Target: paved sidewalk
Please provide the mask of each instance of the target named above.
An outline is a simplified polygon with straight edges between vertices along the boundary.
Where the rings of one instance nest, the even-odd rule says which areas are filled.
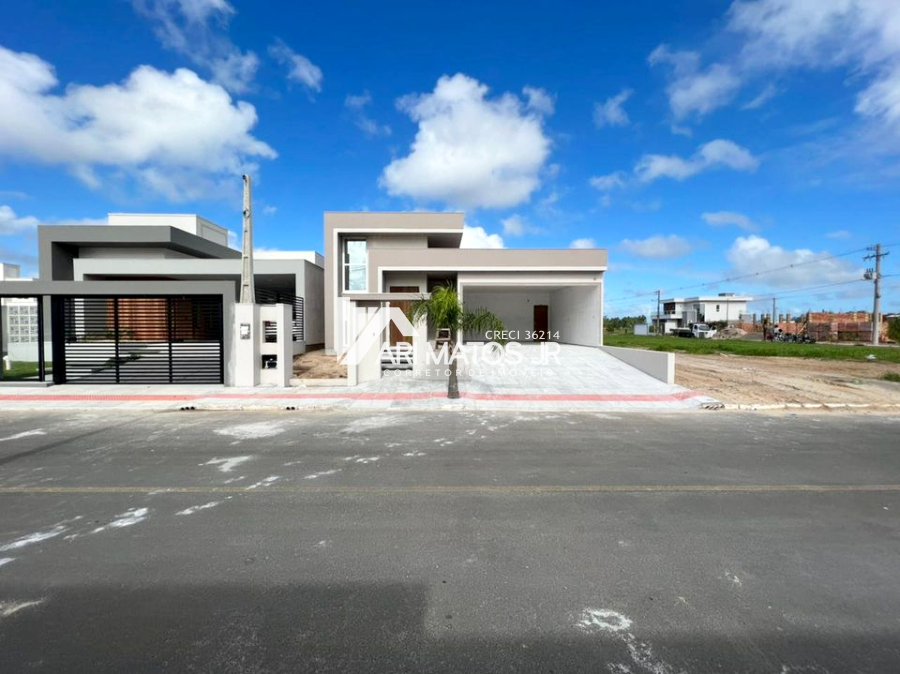
[[[593,393],[495,393],[462,389],[459,401],[446,399],[446,383],[420,380],[402,381],[383,381],[354,388],[281,388],[269,387],[247,388],[191,386],[82,386],[70,385],[38,389],[0,389],[0,411],[65,409],[78,410],[150,410],[163,411],[187,408],[203,410],[295,408],[299,409],[408,410],[458,409],[463,410],[606,411],[695,409],[715,401],[699,393],[673,386],[664,392],[642,393],[597,392]]]
[[[69,385],[45,388],[0,388],[0,410],[82,409],[175,410],[186,408],[209,410],[234,409],[332,409],[377,410],[391,409],[428,410],[449,409],[474,410],[585,411],[674,410],[695,409],[718,402],[704,394],[661,382],[598,350],[585,347],[565,346],[558,361],[547,365],[531,365],[539,347],[529,345],[523,351],[525,358],[520,366],[501,368],[472,365],[460,378],[461,399],[448,400],[446,376],[416,377],[412,372],[387,373],[379,380],[352,387],[270,387],[242,388],[204,385]]]

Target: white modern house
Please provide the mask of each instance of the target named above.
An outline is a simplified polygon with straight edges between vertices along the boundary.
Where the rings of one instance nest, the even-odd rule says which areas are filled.
[[[734,293],[724,292],[716,295],[679,298],[670,298],[661,300],[662,309],[659,314],[652,314],[652,322],[664,333],[668,333],[677,328],[687,328],[696,323],[708,323],[724,322],[731,324],[748,321],[747,306],[754,298],[747,296],[741,296]]]
[[[428,294],[437,284],[454,284],[466,308],[483,308],[497,314],[506,329],[515,333],[514,341],[543,340],[549,332],[560,343],[599,347],[603,342],[603,295],[608,253],[603,249],[461,249],[465,215],[458,213],[390,212],[327,212],[324,217],[325,257],[325,347],[330,353],[343,354],[356,334],[352,319],[358,307],[399,307],[405,310],[413,300]],[[485,335],[459,335],[465,341],[485,341]],[[390,344],[405,341],[402,335],[392,329]],[[433,326],[427,326],[429,338],[433,337]]]

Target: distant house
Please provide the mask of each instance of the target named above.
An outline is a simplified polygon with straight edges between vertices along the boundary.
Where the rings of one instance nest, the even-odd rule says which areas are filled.
[[[739,296],[733,293],[720,293],[714,296],[702,296],[683,298],[671,298],[662,300],[659,314],[652,314],[652,321],[664,333],[668,333],[677,328],[685,328],[697,323],[707,323],[725,322],[731,324],[750,321],[747,315],[747,304],[754,299],[748,296]]]

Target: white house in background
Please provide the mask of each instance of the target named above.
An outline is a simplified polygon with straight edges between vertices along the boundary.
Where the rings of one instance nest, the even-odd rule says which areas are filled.
[[[0,299],[0,358],[4,359],[0,366],[4,370],[13,363],[19,361],[36,361],[38,350],[38,305],[36,299],[27,297],[23,298],[6,297]],[[21,278],[19,265],[0,262],[0,281],[16,281],[25,282],[31,279]]]
[[[663,333],[668,333],[677,328],[686,328],[696,323],[708,323],[724,322],[731,324],[748,321],[747,306],[754,298],[747,296],[740,296],[733,293],[726,292],[711,296],[704,296],[662,299],[661,304],[662,308],[659,314],[652,314],[653,323],[660,327]]]

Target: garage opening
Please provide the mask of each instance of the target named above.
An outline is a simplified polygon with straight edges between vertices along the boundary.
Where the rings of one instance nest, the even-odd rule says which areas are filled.
[[[223,338],[223,311],[221,297],[193,296],[168,297],[74,297],[54,298],[54,324],[63,326],[62,330],[53,333],[54,383],[107,384],[220,384],[224,382]]]
[[[497,315],[503,322],[505,329],[511,332],[511,341],[525,342],[554,341],[570,344],[599,347],[601,327],[601,293],[599,284],[571,285],[489,285],[465,284],[462,301],[467,309],[486,309]],[[486,342],[485,335],[467,334],[463,336],[466,342]]]

